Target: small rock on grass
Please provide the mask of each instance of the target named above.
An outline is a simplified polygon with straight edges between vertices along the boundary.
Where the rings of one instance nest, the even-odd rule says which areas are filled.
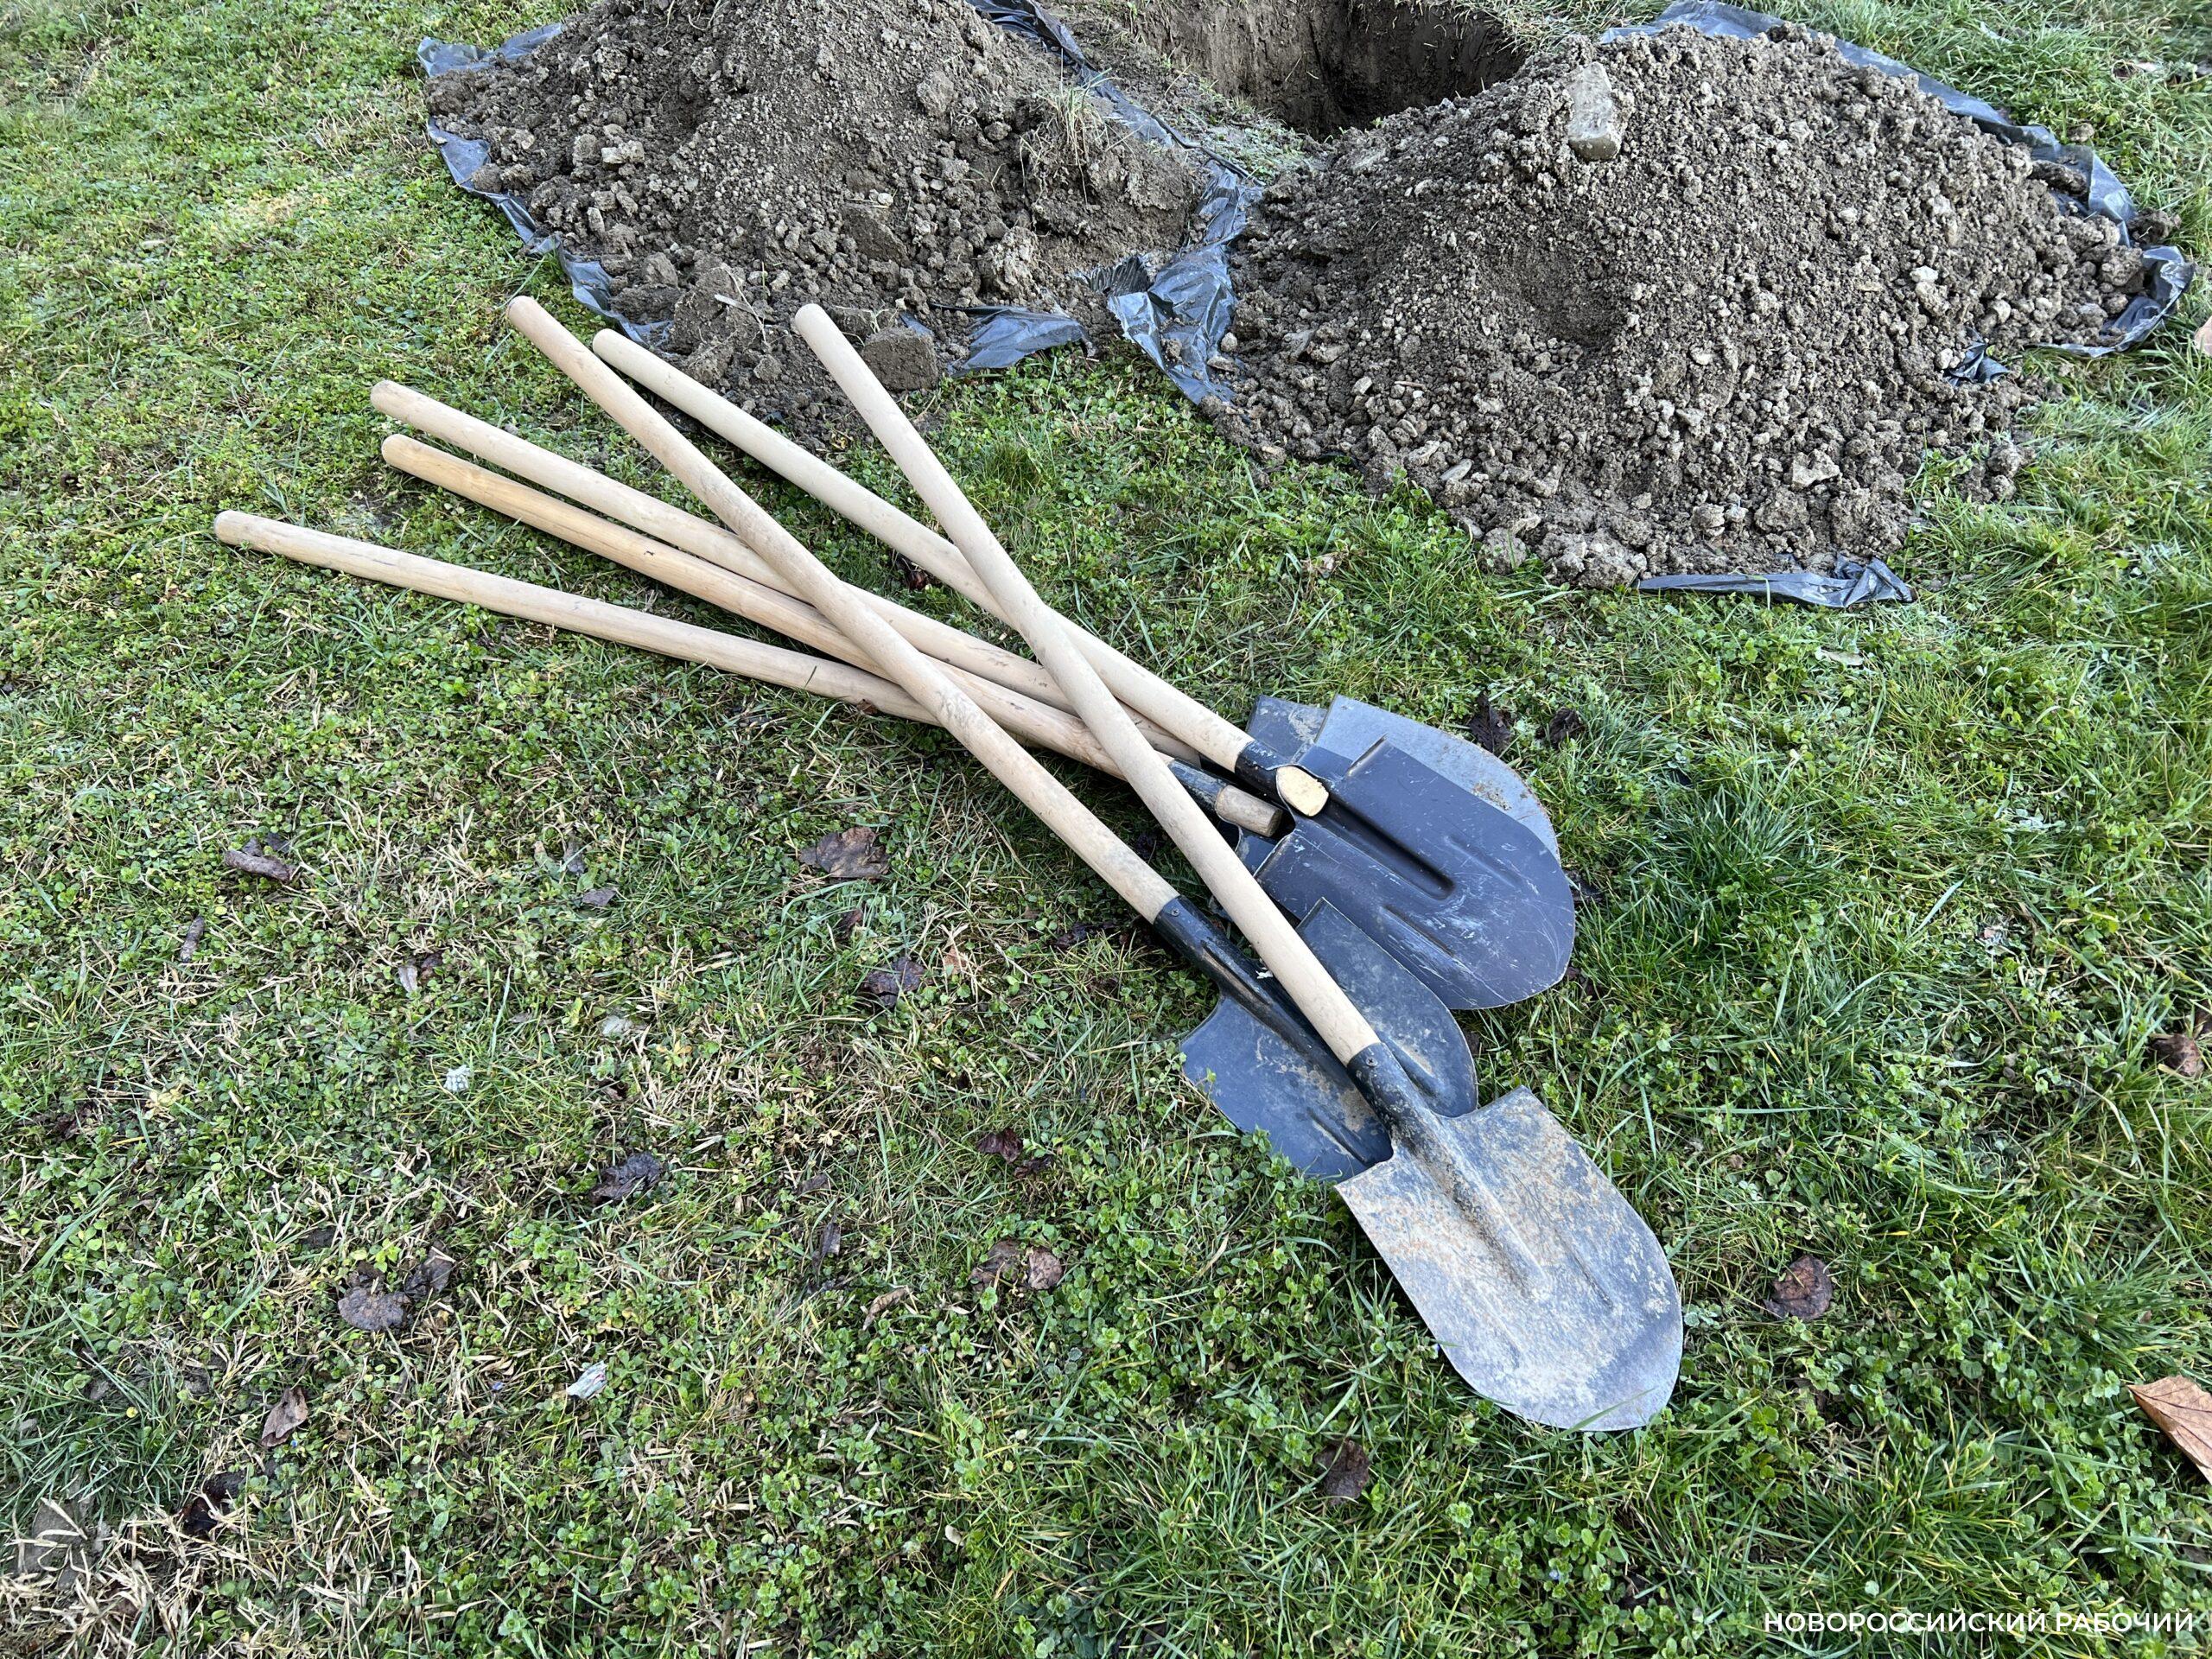
[[[1777,1279],[1769,1297],[1762,1304],[1765,1311],[1777,1319],[1791,1319],[1809,1320],[1824,1315],[1833,1305],[1834,1288],[1831,1270],[1824,1262],[1808,1254],[1795,1259]]]
[[[872,827],[856,826],[824,836],[799,853],[799,862],[836,879],[874,880],[887,875],[890,866],[887,851],[882,847],[879,832]]]

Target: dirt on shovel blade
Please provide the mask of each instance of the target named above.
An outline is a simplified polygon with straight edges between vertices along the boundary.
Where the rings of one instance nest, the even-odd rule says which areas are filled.
[[[1377,483],[1402,472],[1471,527],[1497,568],[1540,557],[1556,578],[1599,587],[1671,571],[1765,570],[1889,554],[1906,529],[1908,484],[1926,454],[1974,456],[1968,493],[2007,496],[2022,455],[2006,433],[2033,389],[2022,375],[1970,380],[1978,343],[2007,364],[2031,344],[2090,340],[2142,285],[2142,260],[2110,221],[2067,213],[2052,192],[2080,182],[1980,132],[1909,82],[1849,65],[1826,39],[1792,27],[1745,41],[1676,29],[1599,45],[1572,39],[1497,85],[1354,131],[1274,183],[1238,249],[1233,341],[1243,376],[1223,425],[1266,455],[1350,456]]]
[[[1130,253],[1171,249],[1184,242],[1197,184],[1180,156],[1136,138],[1039,48],[987,22],[964,0],[606,0],[524,58],[440,74],[429,84],[433,114],[443,127],[490,146],[476,186],[517,194],[570,251],[598,257],[611,276],[615,307],[632,321],[670,322],[666,352],[691,374],[768,416],[804,421],[827,383],[783,326],[803,302],[817,302],[868,346],[871,365],[896,391],[932,382],[973,323],[963,306],[1055,307],[1115,333],[1100,300],[1077,277]]]

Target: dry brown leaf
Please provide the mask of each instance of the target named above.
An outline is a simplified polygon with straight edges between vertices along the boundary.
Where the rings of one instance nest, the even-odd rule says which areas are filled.
[[[1365,1448],[1349,1437],[1339,1440],[1330,1451],[1320,1482],[1320,1493],[1332,1506],[1350,1503],[1363,1494],[1371,1478],[1371,1460]]]
[[[1827,1313],[1834,1300],[1834,1287],[1832,1274],[1826,1262],[1807,1254],[1794,1260],[1778,1278],[1769,1298],[1762,1305],[1773,1318],[1809,1320]]]
[[[2206,1481],[2212,1481],[2212,1395],[2186,1376],[2174,1375],[2145,1385],[2130,1385],[2130,1391],[2140,1408],[2191,1461]]]
[[[893,1307],[911,1300],[912,1293],[909,1287],[899,1287],[880,1294],[872,1300],[866,1309],[864,1323],[870,1325]]]
[[[304,1389],[296,1385],[285,1389],[268,1414],[261,1433],[260,1443],[266,1449],[280,1444],[308,1421],[309,1411]]]
[[[889,858],[875,828],[858,826],[824,836],[799,853],[800,862],[837,879],[875,880],[883,878],[889,871]]]

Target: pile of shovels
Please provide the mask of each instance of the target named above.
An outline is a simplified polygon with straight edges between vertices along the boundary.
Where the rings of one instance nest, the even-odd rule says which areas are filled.
[[[1227,1117],[1338,1191],[1455,1367],[1476,1390],[1539,1422],[1590,1430],[1638,1426],[1666,1404],[1679,1367],[1680,1297],[1662,1251],[1630,1204],[1526,1088],[1480,1105],[1468,1046],[1450,1009],[1502,1007],[1551,986],[1564,973],[1573,936],[1573,904],[1548,820],[1517,775],[1475,745],[1350,699],[1325,709],[1268,699],[1242,729],[1049,608],[832,321],[810,306],[792,325],[913,486],[941,535],[620,335],[603,331],[589,348],[525,298],[509,306],[508,321],[714,513],[710,522],[403,386],[378,385],[375,407],[445,448],[395,433],[383,448],[392,466],[772,629],[819,656],[235,512],[217,519],[221,539],[938,725],[950,733],[1223,994],[1219,1008],[1183,1043],[1187,1076]],[[849,520],[1020,633],[1033,660],[848,584],[831,573],[641,395],[641,385]],[[1128,781],[1179,849],[1255,957],[1129,849],[1029,752],[1036,747],[1078,760]]]

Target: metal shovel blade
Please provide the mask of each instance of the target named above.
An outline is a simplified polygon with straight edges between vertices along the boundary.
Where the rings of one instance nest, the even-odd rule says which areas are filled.
[[[1338,1188],[1449,1360],[1471,1388],[1518,1414],[1549,1426],[1592,1431],[1634,1427],[1650,1421],[1668,1402],[1679,1371],[1683,1333],[1679,1292],[1662,1250],[1635,1209],[1529,1091],[1519,1088],[1487,1106],[1437,1126],[1459,1183],[1475,1187],[1494,1226],[1478,1225],[1434,1170],[1402,1148]]]
[[[1389,1136],[1347,1072],[1300,1018],[1282,1008],[1256,1010],[1227,999],[1184,1041],[1185,1074],[1240,1130],[1268,1132],[1274,1148],[1312,1178],[1334,1182],[1357,1173],[1390,1154]],[[1478,1099],[1469,1046],[1449,1011],[1420,981],[1340,912],[1323,902],[1300,925],[1300,936],[1398,1058],[1439,1116],[1467,1111]]]
[[[1325,710],[1317,706],[1265,696],[1257,700],[1247,731],[1279,753],[1294,755],[1312,746],[1342,754],[1360,755],[1378,741],[1386,741],[1528,827],[1558,856],[1557,835],[1542,804],[1517,772],[1493,753],[1468,740],[1357,699],[1338,696]]]
[[[1290,833],[1273,843],[1249,835],[1239,842],[1239,854],[1277,904],[1295,915],[1325,901],[1357,923],[1453,1008],[1497,1007],[1521,1001],[1555,984],[1567,969],[1574,931],[1573,893],[1553,848],[1527,826],[1388,741],[1378,741],[1355,757],[1313,745],[1300,753],[1298,763],[1328,785],[1332,801],[1318,817],[1300,817]]]
[[[1658,1243],[1622,1195],[1525,1089],[1480,1109],[1465,1038],[1433,994],[1344,916],[1322,904],[1300,925],[1300,934],[1399,1058],[1429,1108],[1448,1168],[1438,1172],[1395,1143],[1343,1068],[1296,1018],[1227,999],[1185,1042],[1185,1073],[1240,1129],[1268,1131],[1274,1147],[1310,1176],[1335,1183],[1457,1370],[1476,1390],[1541,1423],[1597,1429],[1633,1427],[1665,1405],[1679,1364],[1681,1335],[1679,1295]]]

